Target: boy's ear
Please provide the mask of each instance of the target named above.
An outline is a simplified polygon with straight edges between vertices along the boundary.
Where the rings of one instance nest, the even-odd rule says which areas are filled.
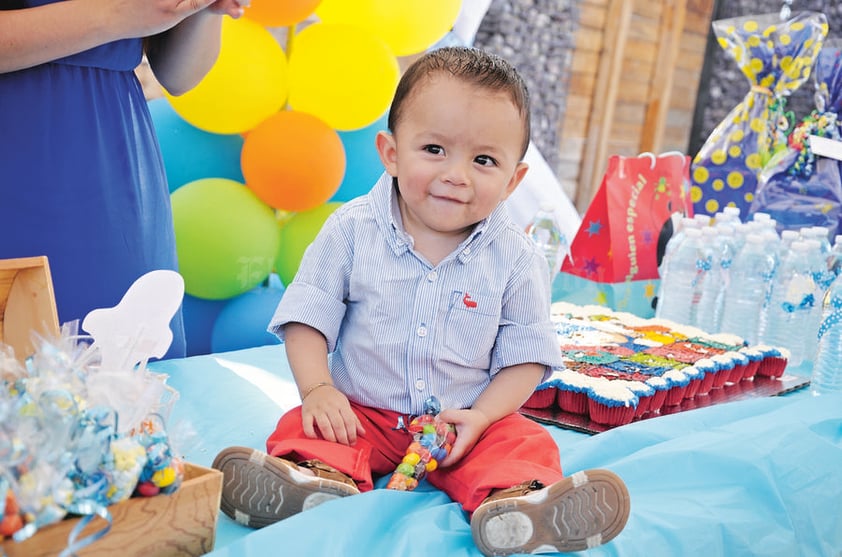
[[[507,185],[503,199],[507,199],[517,188],[525,176],[529,168],[526,162],[521,161],[517,165],[509,183]]]
[[[375,143],[381,161],[387,173],[392,176],[397,176],[397,156],[395,139],[393,135],[386,131],[379,131],[376,136]]]

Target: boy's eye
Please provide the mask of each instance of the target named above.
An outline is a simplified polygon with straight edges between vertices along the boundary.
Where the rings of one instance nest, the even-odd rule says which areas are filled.
[[[483,166],[493,166],[497,164],[495,159],[489,156],[485,155],[480,155],[475,158],[475,162]]]
[[[441,146],[432,144],[430,145],[425,145],[423,149],[427,152],[433,154],[437,154],[435,155],[441,154],[445,151],[444,150]]]

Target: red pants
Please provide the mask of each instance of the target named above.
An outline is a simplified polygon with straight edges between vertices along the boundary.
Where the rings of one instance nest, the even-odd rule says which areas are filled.
[[[480,438],[474,448],[453,466],[436,470],[426,476],[429,483],[440,489],[470,513],[495,489],[504,489],[523,482],[537,479],[547,486],[563,478],[556,442],[541,425],[515,413],[492,424]],[[306,438],[303,432],[300,407],[296,407],[282,416],[275,430],[267,441],[267,453],[296,462],[309,459],[317,459],[341,471],[356,481],[361,491],[368,491],[374,488],[374,478],[391,474],[403,457],[412,437],[406,430],[393,430],[400,414],[359,405],[352,403],[352,408],[360,420],[366,432],[365,436],[359,436],[354,447],[320,439]],[[404,422],[408,424],[410,420],[404,415]]]

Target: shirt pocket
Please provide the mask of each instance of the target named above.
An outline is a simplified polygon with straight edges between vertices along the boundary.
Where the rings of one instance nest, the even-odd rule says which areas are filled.
[[[498,333],[500,312],[498,299],[490,296],[460,291],[454,291],[450,294],[445,323],[444,346],[461,360],[459,363],[473,367],[489,367],[492,350]]]

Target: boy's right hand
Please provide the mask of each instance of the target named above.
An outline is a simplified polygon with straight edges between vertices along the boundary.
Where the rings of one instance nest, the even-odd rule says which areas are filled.
[[[351,408],[350,403],[345,395],[334,387],[330,385],[315,390],[308,395],[302,403],[302,420],[303,430],[306,436],[314,439],[321,437],[329,441],[336,442],[346,445],[355,445],[358,436],[366,433],[359,419]]]

